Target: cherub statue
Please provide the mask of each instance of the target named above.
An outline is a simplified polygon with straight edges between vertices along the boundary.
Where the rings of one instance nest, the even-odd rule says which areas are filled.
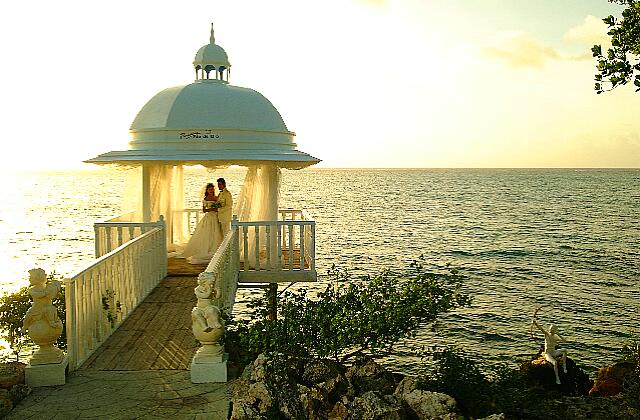
[[[44,270],[38,268],[29,270],[29,276],[30,287],[29,292],[33,300],[32,305],[28,310],[23,321],[23,330],[28,331],[31,325],[38,321],[43,320],[52,328],[59,328],[62,324],[55,307],[52,303],[52,299],[56,297],[61,287],[60,281],[55,281],[47,282],[46,274]]]
[[[197,298],[197,304],[192,311],[192,319],[194,323],[197,322],[202,328],[204,332],[209,332],[215,329],[223,327],[221,320],[221,316],[219,308],[212,304],[211,299],[220,297],[220,290],[217,288],[213,288],[212,282],[204,276],[198,276],[198,286],[194,288],[194,292]]]
[[[567,373],[566,360],[568,351],[564,348],[556,349],[557,342],[566,341],[557,332],[557,328],[552,323],[546,331],[541,325],[539,325],[534,317],[532,324],[536,326],[541,331],[542,331],[545,337],[545,344],[543,356],[548,362],[552,364],[556,378],[556,384],[561,384],[558,372],[558,368],[557,366],[558,362],[562,363],[564,373]]]

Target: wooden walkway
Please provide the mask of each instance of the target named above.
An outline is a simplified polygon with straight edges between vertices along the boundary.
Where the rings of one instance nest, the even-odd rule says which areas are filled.
[[[150,294],[105,342],[83,365],[80,369],[93,369],[109,371],[172,370],[189,370],[192,358],[200,345],[191,332],[191,312],[196,303],[196,298],[193,291],[197,284],[197,276],[206,269],[207,264],[201,265],[190,264],[184,259],[168,258],[168,275]],[[278,272],[283,281],[291,281],[285,275],[291,271],[284,270]],[[288,257],[284,255],[283,264],[287,268]],[[298,261],[299,249],[294,254],[294,261]],[[294,277],[292,281],[301,281]],[[256,272],[249,269],[248,273]]]
[[[193,290],[196,285],[196,277],[166,277],[150,294],[95,353],[85,363],[81,369],[131,371],[168,369],[179,370],[188,370],[193,356],[200,344],[194,337],[191,328],[191,310],[195,306],[196,300]]]

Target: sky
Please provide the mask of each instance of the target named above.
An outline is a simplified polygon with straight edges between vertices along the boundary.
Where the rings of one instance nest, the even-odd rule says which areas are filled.
[[[209,40],[210,21],[215,25],[216,43],[226,49],[232,65],[231,84],[258,90],[278,108],[288,128],[296,133],[297,148],[321,159],[323,167],[640,167],[640,96],[630,86],[597,96],[593,88],[595,64],[590,52],[591,45],[608,41],[601,17],[620,14],[620,7],[603,0],[331,0],[316,2],[285,0],[192,1],[186,2],[137,0],[104,2],[36,0],[0,3],[0,35],[2,42],[0,109],[2,125],[0,139],[4,147],[3,171],[87,168],[83,161],[106,151],[127,149],[130,125],[141,106],[162,89],[193,82],[192,62],[196,51]]]

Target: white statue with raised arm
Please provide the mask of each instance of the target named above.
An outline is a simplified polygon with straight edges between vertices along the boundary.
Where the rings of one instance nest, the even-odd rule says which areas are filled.
[[[556,345],[560,342],[565,341],[557,332],[557,328],[552,324],[550,325],[548,331],[538,324],[535,317],[532,322],[540,331],[542,331],[545,337],[545,344],[543,356],[547,361],[553,365],[557,384],[561,384],[558,372],[558,368],[557,366],[558,362],[562,363],[564,373],[567,373],[566,362],[567,354],[567,350],[563,348],[556,349]]]

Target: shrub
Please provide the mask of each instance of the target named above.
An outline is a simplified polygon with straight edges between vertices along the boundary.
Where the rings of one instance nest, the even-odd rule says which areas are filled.
[[[456,401],[461,412],[466,416],[482,417],[495,412],[491,410],[494,406],[491,387],[492,385],[480,368],[477,362],[468,357],[461,350],[448,348],[440,351],[435,351],[431,357],[434,363],[430,366],[423,369],[418,378],[418,388],[427,390],[444,393],[453,397]]]
[[[253,319],[249,321],[237,321],[229,326],[228,340],[237,340],[239,347],[248,350],[248,357],[267,352],[276,352],[299,357],[316,358],[330,357],[338,361],[344,361],[363,353],[379,356],[391,350],[400,339],[414,336],[420,326],[435,321],[440,314],[470,304],[471,298],[459,291],[463,278],[455,272],[440,274],[426,272],[421,259],[410,265],[409,269],[398,275],[387,270],[374,277],[351,278],[348,272],[334,267],[329,272],[330,281],[325,289],[313,297],[307,289],[285,292],[278,303],[278,318],[274,320],[268,318],[268,297],[262,297],[253,301],[249,306],[253,311]]]
[[[640,411],[640,336],[636,335],[630,338],[627,342],[623,344],[621,351],[624,360],[635,364],[635,368],[633,373],[629,379],[624,385],[624,397],[628,405]]]

